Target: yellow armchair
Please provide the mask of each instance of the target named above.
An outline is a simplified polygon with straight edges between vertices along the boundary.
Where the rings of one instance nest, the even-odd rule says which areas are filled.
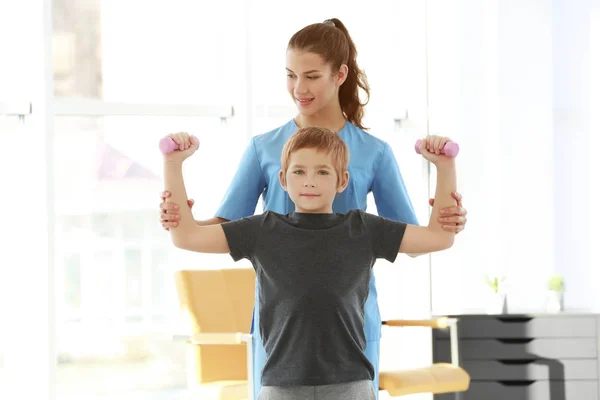
[[[240,268],[219,270],[188,270],[176,272],[175,279],[180,306],[189,334],[176,335],[175,339],[187,341],[188,374],[187,380],[191,398],[206,400],[244,400],[253,398],[252,379],[248,380],[252,375],[252,337],[249,333],[254,302],[254,289],[255,275],[253,269]]]
[[[434,319],[422,320],[391,320],[382,322],[384,326],[395,327],[430,327],[436,329],[450,329],[451,363],[436,363],[429,367],[395,371],[381,371],[379,375],[380,385],[380,390],[385,390],[392,396],[401,396],[420,393],[431,393],[435,394],[450,393],[459,393],[468,390],[470,383],[470,377],[466,371],[459,366],[457,319],[443,317]]]

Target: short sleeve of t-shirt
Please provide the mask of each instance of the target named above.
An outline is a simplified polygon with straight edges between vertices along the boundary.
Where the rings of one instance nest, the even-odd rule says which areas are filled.
[[[365,222],[371,241],[375,258],[382,258],[393,263],[397,257],[401,242],[405,232],[407,224],[403,222],[394,221],[390,219],[360,211],[361,216]]]
[[[230,250],[230,254],[234,261],[238,261],[245,258],[250,260],[253,257],[256,241],[259,234],[263,219],[263,215],[256,215],[226,222],[221,224],[225,234],[228,244]]]

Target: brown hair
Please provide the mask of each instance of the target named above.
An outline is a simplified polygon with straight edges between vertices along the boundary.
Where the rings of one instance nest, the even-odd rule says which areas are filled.
[[[350,156],[349,151],[346,145],[339,135],[325,128],[313,127],[306,127],[298,130],[287,140],[282,150],[281,163],[281,170],[286,174],[289,166],[291,155],[298,150],[308,148],[321,150],[331,154],[338,180],[338,184],[340,183],[344,173],[347,170]]]
[[[362,124],[362,119],[364,115],[364,106],[368,103],[370,95],[370,88],[364,71],[359,68],[357,62],[357,53],[355,45],[346,28],[339,19],[333,18],[320,23],[311,24],[294,34],[289,41],[288,48],[302,50],[317,54],[336,71],[345,63],[348,67],[348,75],[345,81],[341,86],[339,92],[339,100],[342,111],[347,119],[352,123],[363,130],[367,129]],[[359,88],[366,94],[366,100],[361,103]]]

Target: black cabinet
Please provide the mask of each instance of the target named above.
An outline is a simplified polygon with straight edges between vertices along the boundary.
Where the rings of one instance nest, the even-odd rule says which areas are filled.
[[[600,358],[600,317],[595,314],[577,314],[562,313],[556,314],[462,315],[451,316],[458,319],[460,365],[472,376],[469,390],[461,395],[461,400],[599,400]],[[434,362],[450,362],[449,335],[447,331],[434,331],[433,342]],[[437,400],[455,400],[454,394],[433,396]]]

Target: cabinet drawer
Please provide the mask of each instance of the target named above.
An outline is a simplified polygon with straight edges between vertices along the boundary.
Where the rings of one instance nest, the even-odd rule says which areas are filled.
[[[492,316],[483,318],[469,318],[459,319],[458,328],[460,338],[533,338],[556,337],[596,337],[596,319],[592,317],[540,317],[536,318],[521,316]],[[435,330],[435,337],[442,338],[448,337],[449,334],[447,330]]]
[[[569,400],[594,400],[598,399],[598,386],[596,381],[569,381],[565,382],[551,381],[537,381],[535,382],[522,382],[518,383],[508,382],[472,382],[468,391],[463,393],[461,399],[464,400],[548,400],[552,399]],[[455,394],[445,394],[433,396],[437,400],[455,400]]]
[[[578,359],[597,359],[597,346],[596,339],[583,338],[581,339],[523,339],[519,340],[501,339],[466,340],[460,340],[459,352],[462,361],[473,360],[495,360],[528,359],[544,358],[563,359],[573,358]],[[449,340],[436,339],[434,343],[434,358],[436,362],[450,362],[450,349]]]
[[[513,360],[491,361],[466,361],[461,365],[469,374],[472,380],[522,380],[526,381],[537,380],[594,380],[598,379],[597,363],[595,359],[589,360],[585,359],[577,360],[562,360],[543,359],[539,360]]]

